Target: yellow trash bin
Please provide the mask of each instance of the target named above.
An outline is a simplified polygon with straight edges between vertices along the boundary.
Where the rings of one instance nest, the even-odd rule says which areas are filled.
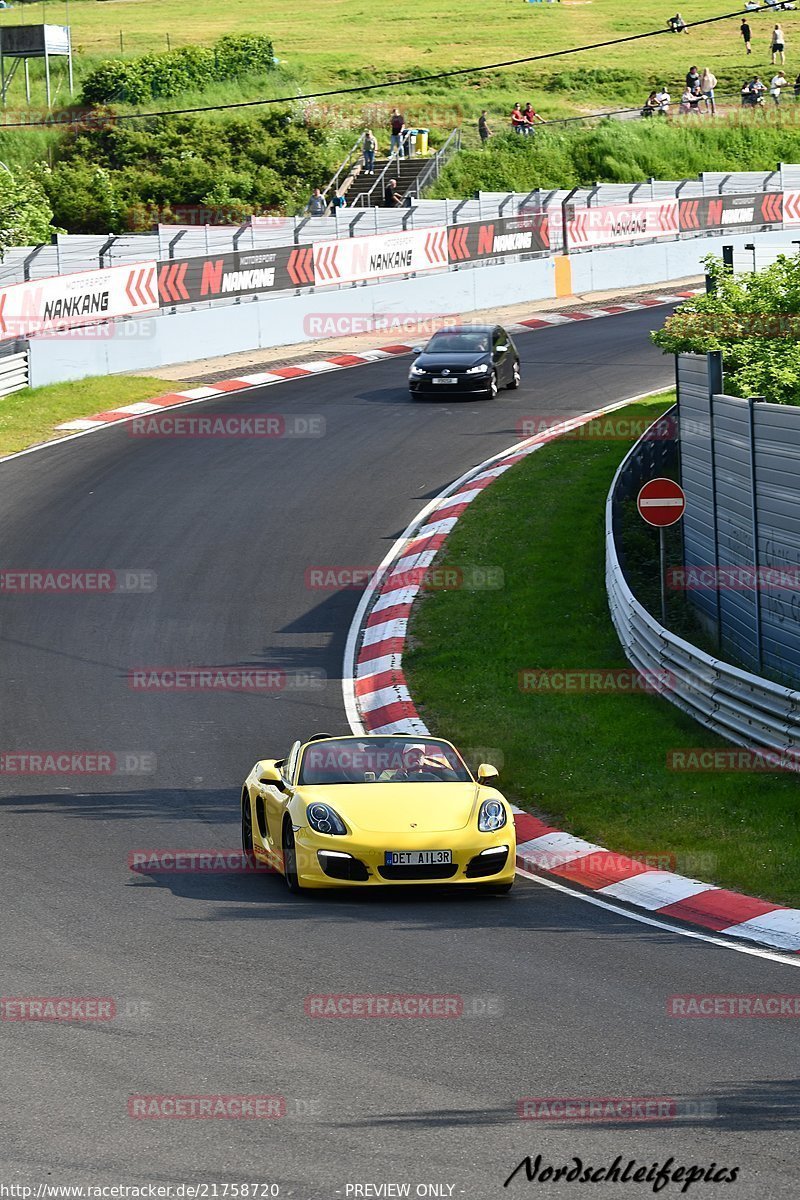
[[[416,153],[419,154],[428,154],[428,147],[429,129],[418,129],[416,133],[415,145]]]

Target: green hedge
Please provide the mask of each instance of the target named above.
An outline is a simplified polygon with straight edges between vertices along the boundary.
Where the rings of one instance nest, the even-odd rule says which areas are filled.
[[[82,101],[86,105],[121,103],[139,104],[155,98],[173,97],[189,90],[202,89],[216,82],[234,80],[248,74],[262,74],[274,68],[274,53],[272,41],[264,35],[226,35],[218,40],[212,48],[191,46],[156,54],[148,54],[132,59],[115,59],[104,62],[88,75],[82,86]]]

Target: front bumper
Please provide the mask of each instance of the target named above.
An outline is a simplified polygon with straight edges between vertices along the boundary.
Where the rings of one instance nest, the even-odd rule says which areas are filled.
[[[485,393],[491,391],[491,373],[476,375],[457,375],[449,376],[455,383],[434,383],[435,376],[409,377],[409,389],[412,394],[436,395],[445,397],[451,394]]]
[[[464,830],[439,833],[415,841],[392,834],[380,836],[380,840],[331,837],[317,834],[308,827],[296,831],[295,837],[299,879],[302,886],[307,888],[455,885],[504,884],[514,880],[516,846],[513,828],[506,827],[494,834],[465,834]],[[452,850],[452,863],[411,867],[386,866],[385,851],[412,850]]]

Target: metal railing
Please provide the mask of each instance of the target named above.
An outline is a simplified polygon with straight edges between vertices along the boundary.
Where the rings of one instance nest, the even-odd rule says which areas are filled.
[[[0,397],[4,397],[14,392],[27,388],[29,383],[28,352],[24,351],[0,356]]]
[[[430,186],[437,181],[444,167],[454,155],[460,151],[462,146],[462,132],[460,128],[455,128],[450,134],[443,145],[430,160],[411,186],[407,194],[412,195],[419,198],[424,189]]]
[[[365,136],[362,132],[356,139],[345,158],[327,185],[322,191],[324,197],[335,196],[338,192],[343,181],[347,179],[362,154],[363,141]],[[304,209],[297,214],[301,215]]]
[[[635,488],[651,469],[645,456],[652,453],[653,441],[648,441],[646,432],[625,458],[616,473],[607,498],[605,518],[606,586],[612,620],[629,662],[649,678],[666,676],[669,682],[661,694],[708,729],[739,746],[779,757],[781,765],[800,771],[800,692],[789,689],[710,655],[668,630],[636,599],[625,578],[617,541],[620,504],[636,495]]]
[[[398,167],[401,162],[410,157],[411,137],[411,130],[404,130],[401,134],[401,147],[391,153],[383,169],[368,190],[359,194],[355,199],[352,208],[356,208],[373,205],[372,197],[376,190],[379,197],[383,196],[388,178],[392,177],[391,172]]]

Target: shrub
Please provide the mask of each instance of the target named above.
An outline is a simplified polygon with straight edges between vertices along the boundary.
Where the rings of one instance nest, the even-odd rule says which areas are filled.
[[[82,88],[82,101],[88,105],[105,104],[110,102],[140,104],[151,99],[173,97],[191,89],[201,90],[216,82],[234,80],[248,74],[262,74],[274,67],[274,52],[271,40],[267,36],[250,34],[241,36],[227,35],[218,40],[213,48],[191,46],[156,54],[147,54],[131,59],[115,59],[104,62],[87,75]]]

